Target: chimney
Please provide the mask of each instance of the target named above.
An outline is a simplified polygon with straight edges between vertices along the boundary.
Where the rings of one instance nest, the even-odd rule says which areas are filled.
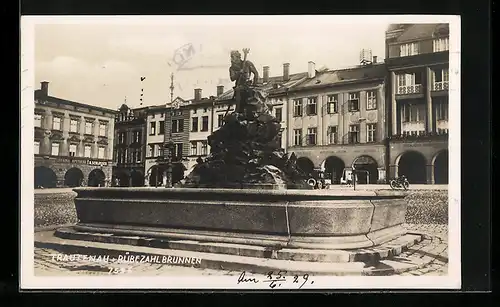
[[[372,63],[377,63],[377,56],[373,56],[372,61]]]
[[[202,89],[197,88],[197,89],[194,90],[194,99],[195,101],[199,101],[202,100]]]
[[[265,83],[269,82],[269,66],[264,66],[263,69],[263,83]]]
[[[217,85],[217,96],[218,96],[222,95],[224,91],[224,87],[223,85],[219,85],[218,87]]]
[[[314,78],[315,76],[316,71],[315,68],[315,63],[313,61],[309,61],[308,64],[308,78]]]
[[[284,63],[283,66],[283,81],[288,81],[289,79],[289,71],[290,63]]]
[[[48,96],[48,88],[49,82],[45,81],[42,81],[41,84],[41,92],[43,96]]]

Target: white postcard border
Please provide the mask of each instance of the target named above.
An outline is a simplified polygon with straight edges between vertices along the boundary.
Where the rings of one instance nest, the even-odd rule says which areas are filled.
[[[461,204],[460,133],[460,17],[443,15],[374,15],[358,16],[341,15],[259,16],[254,16],[89,16],[21,16],[21,23],[21,153],[21,203],[20,232],[21,236],[20,285],[22,290],[35,289],[223,289],[260,289],[271,290],[268,285],[258,284],[236,284],[236,277],[222,276],[166,276],[138,277],[114,276],[43,277],[34,275],[34,188],[33,183],[34,169],[33,140],[34,88],[34,27],[38,24],[96,24],[122,24],[169,23],[177,25],[202,23],[251,24],[268,22],[274,24],[304,19],[304,22],[325,23],[418,23],[450,23],[450,57],[449,61],[450,77],[449,99],[450,103],[449,156],[449,200],[448,249],[449,259],[447,276],[328,277],[314,276],[314,287],[308,286],[302,289],[400,289],[404,288],[423,289],[456,289],[461,287],[461,271],[460,208]],[[280,289],[298,289],[284,285]]]

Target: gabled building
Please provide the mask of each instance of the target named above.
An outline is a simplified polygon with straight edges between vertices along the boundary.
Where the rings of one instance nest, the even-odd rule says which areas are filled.
[[[114,131],[114,118],[117,111],[99,107],[93,106],[49,95],[49,82],[41,82],[41,89],[35,90],[34,97],[35,104],[34,117],[34,188],[74,187],[79,186],[106,186],[111,183]]]
[[[119,109],[115,118],[115,129],[114,156],[113,179],[113,185],[122,187],[137,186],[144,186],[145,177],[145,162],[146,140],[146,107],[132,109],[124,102]]]
[[[165,175],[165,165],[158,162],[164,155],[165,143],[171,139],[174,144],[172,162],[174,163],[172,177],[174,185],[184,177],[184,171],[186,167],[186,161],[189,151],[188,143],[189,133],[189,111],[187,108],[187,102],[178,96],[172,103],[172,105],[161,105],[148,107],[147,112],[147,137],[146,166],[146,179],[145,184],[151,186],[164,186],[166,178]]]
[[[288,102],[287,115],[287,136],[288,151],[297,154],[299,167],[307,173],[311,172],[315,169],[321,169],[325,171],[326,178],[331,179],[333,184],[340,183],[340,179],[345,169],[350,170],[353,164],[358,171],[358,183],[375,183],[384,181],[386,176],[385,145],[385,83],[386,69],[384,63],[380,63],[374,58],[355,67],[345,69],[316,71],[314,62],[310,62],[306,79],[286,89]]]
[[[220,116],[214,107],[215,97],[211,96],[207,98],[202,96],[202,89],[194,89],[194,98],[187,102],[186,107],[189,113],[189,146],[187,168],[189,170],[196,164],[196,160],[200,157],[206,157],[210,151],[210,147],[208,144],[208,138],[221,123],[220,120]],[[223,86],[217,86],[217,93],[219,96],[223,91]]]
[[[448,183],[448,131],[449,87],[449,24],[393,24],[386,30],[386,64],[389,76],[386,94],[388,103],[387,114],[388,122],[388,163],[390,167],[390,177],[406,175],[411,183]],[[459,104],[459,100],[451,103]]]

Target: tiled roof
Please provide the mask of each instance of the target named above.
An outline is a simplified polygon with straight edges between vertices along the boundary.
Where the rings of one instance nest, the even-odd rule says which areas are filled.
[[[70,105],[75,107],[86,108],[87,108],[104,112],[112,113],[116,113],[119,111],[106,108],[90,105],[77,102],[52,96],[44,96],[40,90],[35,90],[34,95],[36,100],[37,99],[42,99],[46,101],[51,102],[58,104]]]
[[[397,42],[402,42],[423,39],[427,39],[432,38],[435,32],[440,29],[447,29],[449,24],[413,24],[408,26],[407,26],[403,33],[397,38]]]
[[[317,72],[315,78],[307,79],[291,87],[289,91],[296,91],[310,88],[341,84],[344,83],[358,81],[385,78],[386,70],[384,63],[375,64],[339,70],[330,70],[321,72]]]

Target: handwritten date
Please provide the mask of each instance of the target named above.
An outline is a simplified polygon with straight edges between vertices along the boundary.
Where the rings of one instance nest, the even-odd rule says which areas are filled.
[[[297,275],[291,275],[292,279],[287,279],[287,271],[280,270],[276,273],[272,271],[268,272],[264,280],[261,280],[254,277],[247,277],[247,271],[242,271],[237,280],[237,284],[244,283],[250,283],[255,284],[260,282],[269,283],[269,288],[274,289],[277,287],[281,287],[283,283],[291,282],[293,284],[299,284],[298,289],[301,289],[304,285],[309,284],[314,284],[314,281],[309,279],[309,274]]]

